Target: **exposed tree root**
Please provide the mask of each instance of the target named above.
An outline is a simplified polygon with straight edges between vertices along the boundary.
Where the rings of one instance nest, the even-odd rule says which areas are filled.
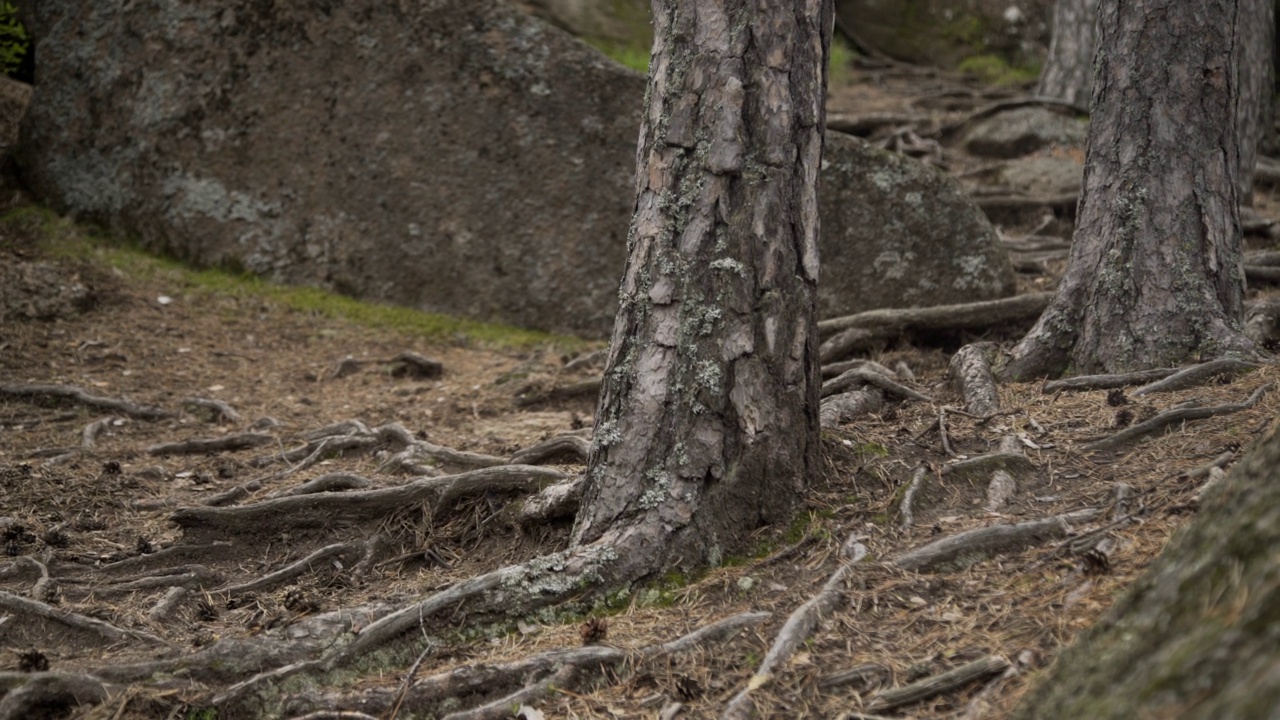
[[[21,615],[38,617],[61,624],[74,629],[90,632],[112,642],[119,642],[131,640],[140,640],[147,643],[161,645],[169,645],[166,641],[152,634],[141,631],[124,629],[100,620],[50,606],[46,603],[20,597],[0,590],[0,608]]]
[[[730,701],[721,715],[722,720],[746,720],[753,717],[755,708],[752,693],[771,682],[776,671],[787,663],[797,650],[809,637],[822,619],[836,609],[842,598],[842,587],[855,565],[866,556],[868,550],[858,542],[852,556],[833,573],[818,594],[792,613],[779,633],[767,654],[745,687]]]
[[[247,432],[212,438],[197,438],[179,442],[154,445],[145,449],[148,454],[156,456],[201,454],[243,450],[270,444],[277,440],[274,436],[261,433]]]
[[[911,704],[963,687],[977,680],[1004,672],[1011,666],[1005,658],[995,655],[989,655],[935,676],[930,677],[902,687],[884,690],[871,699],[866,708],[872,711],[885,711]]]
[[[889,668],[879,664],[872,663],[858,666],[822,676],[818,681],[818,687],[825,689],[843,688],[851,686],[855,686],[856,691],[863,692],[887,679],[891,674]]]
[[[894,556],[889,562],[906,570],[922,572],[959,570],[1003,552],[1016,552],[1028,547],[1063,537],[1070,531],[1070,524],[1090,521],[1102,513],[1101,509],[1090,508],[1056,516],[1013,524],[1002,524],[974,529],[943,538],[920,547]]]
[[[577,461],[585,462],[590,452],[590,441],[578,435],[567,434],[551,438],[531,447],[523,449],[513,454],[508,462],[512,464],[523,464],[534,465],[552,458],[562,457],[567,455],[574,457]]]
[[[1112,450],[1142,437],[1159,431],[1174,423],[1190,420],[1198,420],[1242,411],[1254,407],[1272,386],[1269,382],[1258,388],[1242,403],[1221,405],[1208,407],[1186,407],[1176,408],[1162,412],[1146,421],[1127,428],[1111,436],[1080,446],[1083,451],[1101,451]]]
[[[1069,213],[1075,212],[1079,199],[1079,193],[1061,193],[1063,194],[1037,196],[1017,195],[980,195],[974,198],[975,203],[988,215],[993,213],[1051,208]]]
[[[82,436],[81,447],[85,449],[89,449],[94,447],[98,436],[118,419],[113,416],[108,416],[87,425],[82,431]]]
[[[52,400],[68,400],[89,407],[143,420],[158,420],[176,417],[177,413],[152,406],[141,405],[127,400],[95,396],[76,386],[44,384],[24,384],[0,383],[0,395],[24,398]]]
[[[1133,391],[1132,395],[1136,397],[1148,394],[1174,391],[1205,384],[1220,377],[1230,377],[1260,368],[1260,363],[1224,358],[1203,363],[1182,369],[1162,379],[1148,384]]]
[[[57,672],[23,673],[0,673],[0,687],[7,691],[0,699],[0,720],[31,720],[35,718],[52,718],[69,716],[84,706],[99,704],[107,700],[108,691],[99,680],[88,675]]]
[[[990,343],[978,343],[964,346],[954,354],[950,362],[949,373],[952,384],[960,390],[965,400],[966,410],[972,414],[980,416],[992,415],[1000,410],[999,394],[991,368],[991,355],[994,351],[994,345]]]
[[[334,380],[353,374],[366,365],[391,365],[391,375],[396,376],[406,376],[420,378],[437,378],[442,376],[444,369],[441,363],[410,351],[403,351],[393,358],[387,359],[359,359],[349,356],[340,361],[335,367],[332,373]]]
[[[176,615],[181,605],[187,598],[189,590],[183,587],[171,587],[152,608],[148,613],[147,618],[154,622],[161,623],[173,622]]]
[[[534,466],[503,466],[476,470],[455,475],[421,479],[401,486],[343,493],[289,496],[236,507],[195,507],[179,509],[170,518],[184,529],[230,536],[257,534],[287,529],[320,528],[364,522],[422,503],[431,504],[433,516],[437,516],[461,497],[491,491],[499,492],[536,489],[548,483],[564,480],[568,476],[557,470]]]
[[[242,584],[220,588],[216,591],[228,595],[236,595],[265,589],[281,585],[311,570],[313,565],[340,556],[353,554],[364,546],[357,543],[334,543],[321,548],[301,559],[264,576]]]
[[[1280,296],[1261,300],[1248,306],[1246,310],[1244,326],[1244,334],[1261,347],[1274,347],[1280,340]]]
[[[1280,284],[1280,267],[1260,265],[1249,265],[1247,264],[1243,267],[1246,280],[1250,285],[1265,284]]]
[[[1053,293],[1030,293],[1003,299],[970,303],[919,308],[879,309],[818,322],[819,332],[825,336],[849,328],[867,328],[885,335],[895,334],[910,330],[938,330],[987,328],[1008,324],[1033,322],[1049,304]]]
[[[556,386],[545,389],[527,389],[517,395],[515,399],[516,404],[523,407],[538,404],[569,399],[594,396],[599,394],[602,381],[599,377],[568,385]]]
[[[839,376],[822,384],[820,397],[825,398],[865,385],[871,385],[897,397],[932,403],[933,399],[909,388],[891,379],[885,375],[871,370],[865,367],[857,367],[843,373]]]
[[[879,388],[870,387],[829,397],[822,401],[820,408],[820,425],[824,428],[834,428],[859,416],[879,412],[883,405],[883,393]]]
[[[1008,470],[1002,467],[993,471],[988,485],[984,507],[987,512],[995,512],[1005,505],[1016,492],[1017,488],[1016,480]],[[1011,435],[1005,435],[1000,441],[1000,454],[1023,456],[1020,444],[1017,438]]]
[[[512,520],[518,525],[534,525],[561,518],[570,518],[577,512],[585,483],[584,477],[580,475],[567,481],[549,485],[519,502],[513,513]]]
[[[1177,372],[1178,368],[1157,368],[1121,374],[1110,374],[1079,376],[1046,382],[1042,389],[1043,393],[1050,394],[1062,391],[1088,391],[1118,388],[1149,383],[1165,378]]]
[[[832,363],[859,352],[864,352],[883,342],[884,336],[870,329],[859,327],[850,327],[839,331],[821,343],[819,350],[819,358],[821,363]]]
[[[1016,448],[1012,451],[1006,451],[1004,443],[998,452],[972,457],[944,466],[942,472],[944,476],[959,479],[975,480],[984,478],[997,471],[1029,472],[1035,470],[1035,465],[1026,455]]]
[[[219,400],[193,397],[183,400],[183,405],[195,407],[210,411],[214,420],[220,419],[235,425],[241,421],[241,417],[237,411],[227,403]]]
[[[1227,451],[1222,453],[1206,464],[1180,474],[1179,478],[1191,480],[1208,477],[1211,471],[1216,468],[1221,469],[1226,467],[1235,457],[1234,451]]]
[[[280,490],[266,495],[265,499],[311,494],[323,492],[337,492],[370,487],[374,483],[366,478],[352,473],[344,472],[335,472],[319,476],[297,486]]]
[[[914,507],[915,497],[930,470],[928,466],[921,464],[914,472],[911,480],[906,487],[899,505],[900,527],[907,529],[914,525]]]

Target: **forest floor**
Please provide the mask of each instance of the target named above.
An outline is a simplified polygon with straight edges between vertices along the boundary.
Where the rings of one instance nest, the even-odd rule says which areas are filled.
[[[761,717],[1002,718],[1062,647],[1099,617],[1195,513],[1209,464],[1228,465],[1270,426],[1280,407],[1274,391],[1239,412],[1182,423],[1103,452],[1083,446],[1176,406],[1241,404],[1280,375],[1272,366],[1167,393],[1044,392],[1040,383],[1000,386],[1001,414],[980,419],[956,411],[964,402],[946,379],[948,360],[961,341],[1015,339],[1026,325],[949,338],[945,346],[891,342],[869,355],[930,399],[901,401],[823,434],[824,472],[811,480],[806,510],[791,526],[762,533],[755,551],[693,578],[674,574],[597,607],[576,607],[477,627],[446,616],[344,672],[256,688],[253,702],[228,701],[255,672],[321,655],[388,612],[484,572],[566,548],[571,517],[529,523],[512,512],[522,495],[583,470],[573,448],[543,460],[549,470],[466,493],[425,489],[407,502],[321,521],[292,489],[323,477],[335,493],[422,486],[432,477],[484,470],[552,437],[586,437],[592,422],[598,343],[443,321],[179,267],[99,239],[72,223],[15,205],[0,225],[0,264],[46,261],[89,290],[80,311],[0,325],[0,685],[17,688],[24,673],[44,670],[90,676],[87,693],[108,692],[73,712],[91,718],[430,717],[519,690],[548,669],[513,670],[471,686],[464,679],[515,661],[592,644],[623,651],[582,685],[556,682],[488,717],[623,718],[717,717],[731,697],[751,684]],[[949,110],[961,115],[992,99],[984,89],[938,73],[864,69],[832,93],[831,107],[843,113],[901,112],[917,98],[948,89],[972,102]],[[1088,509],[1023,544],[966,555],[915,573],[891,561],[902,553],[970,529],[1050,518]],[[766,679],[752,677],[790,614],[817,594],[838,566],[850,535],[869,552],[840,585],[841,600],[790,658]],[[1017,488],[998,509],[988,509],[990,472],[947,471],[963,459],[989,454],[1008,437],[1024,457],[1007,468]],[[645,651],[737,613],[758,612],[742,631],[686,653]],[[903,705],[888,704],[884,690],[937,677],[979,660],[988,664],[967,682]],[[1023,276],[1024,289],[1051,289],[1060,261],[1047,274]],[[957,173],[980,163],[947,147],[939,151]],[[211,516],[205,510],[263,507],[278,514]],[[397,359],[405,350],[437,361],[442,369]],[[423,689],[432,682],[455,689],[451,701]],[[1275,199],[1259,196],[1258,213],[1274,211]],[[130,401],[107,406],[86,396]]]

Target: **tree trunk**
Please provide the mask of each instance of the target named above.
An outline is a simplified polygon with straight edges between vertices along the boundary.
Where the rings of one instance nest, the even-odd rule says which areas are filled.
[[[640,577],[667,568],[716,564],[725,553],[740,549],[760,524],[787,520],[796,507],[805,478],[817,467],[819,401],[814,302],[818,272],[816,179],[822,155],[826,59],[833,15],[830,0],[762,3],[752,0],[655,0],[653,56],[638,152],[637,201],[628,241],[629,253],[598,411],[583,503],[572,534],[576,545],[604,541],[625,549],[620,577]]]
[[[1274,111],[1273,107],[1275,70],[1273,56],[1275,6],[1272,0],[1240,0],[1240,93],[1237,106],[1240,147],[1239,191],[1242,204],[1252,206],[1254,171],[1260,147],[1269,143],[1269,135],[1274,133]]]
[[[1280,717],[1280,565],[1276,561],[1276,549],[1280,547],[1280,437],[1274,428],[1210,495],[1207,508],[1170,545],[1101,622],[1061,655],[1042,684],[1026,694],[1014,717],[1020,720],[1098,720],[1140,718],[1220,719],[1224,718],[1259,719]]]
[[[1050,46],[1036,91],[1036,95],[1061,99],[1071,103],[1085,105],[1089,102],[1093,78],[1097,10],[1098,0],[1055,0]]]
[[[1177,364],[1191,358],[1255,351],[1240,329],[1244,286],[1236,180],[1239,160],[1235,118],[1237,91],[1237,0],[1209,0],[1193,3],[1176,0],[1137,0],[1102,5],[1099,18],[1099,49],[1080,213],[1066,273],[1049,308],[1016,348],[1002,375],[1019,379],[1071,373],[1112,373]]]

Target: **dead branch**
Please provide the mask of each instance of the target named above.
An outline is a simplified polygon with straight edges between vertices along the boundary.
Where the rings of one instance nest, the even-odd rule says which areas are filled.
[[[916,468],[912,478],[903,494],[899,507],[899,512],[901,519],[900,528],[907,529],[914,525],[913,505],[915,497],[929,470],[927,466],[923,464]]]
[[[862,415],[879,412],[883,405],[883,393],[879,388],[871,387],[829,397],[822,401],[820,408],[820,425],[824,428],[832,428]]]
[[[827,335],[853,327],[872,329],[885,334],[914,330],[975,329],[1015,323],[1035,321],[1048,305],[1053,294],[1045,292],[1025,294],[1002,299],[969,303],[918,308],[878,309],[843,317],[819,321],[818,326],[820,334]]]
[[[194,397],[183,399],[183,405],[196,407],[212,411],[212,416],[215,420],[219,418],[231,424],[236,424],[241,421],[241,417],[237,411],[226,402],[220,400]]]
[[[921,572],[958,570],[1002,553],[1019,551],[1025,548],[1063,537],[1070,531],[1070,524],[1090,521],[1102,512],[1100,508],[1090,508],[1056,516],[1013,524],[1000,524],[966,531],[934,541],[923,546],[894,556],[889,562],[906,570]]]
[[[888,667],[878,664],[872,663],[857,666],[841,671],[822,676],[818,681],[818,687],[827,690],[846,687],[853,685],[859,686],[858,692],[865,691],[875,684],[882,682],[891,675]]]
[[[1135,397],[1148,394],[1178,390],[1202,385],[1217,378],[1238,375],[1261,367],[1258,363],[1228,358],[1224,358],[1203,363],[1182,369],[1162,379],[1143,386],[1132,392]]]
[[[844,372],[839,376],[822,384],[820,397],[825,398],[845,391],[851,388],[869,385],[879,388],[887,393],[898,397],[926,402],[933,402],[932,398],[915,391],[899,383],[880,373],[865,367],[857,367]]]
[[[991,357],[996,347],[991,343],[975,343],[963,347],[953,355],[948,368],[952,384],[958,387],[965,399],[966,409],[970,413],[981,416],[992,415],[1000,410],[999,394],[991,368]]]
[[[275,442],[276,438],[271,435],[260,433],[246,432],[214,438],[197,438],[175,443],[162,444],[150,446],[145,450],[148,454],[157,456],[201,454],[234,451],[258,447]]]
[[[809,637],[822,619],[836,609],[842,598],[841,589],[853,569],[867,554],[866,547],[859,544],[860,550],[846,564],[842,564],[826,582],[820,592],[800,607],[789,617],[760,665],[745,687],[729,702],[721,716],[722,720],[747,720],[754,715],[755,705],[750,693],[772,682],[776,670],[786,664],[797,650]]]
[[[869,350],[883,339],[885,335],[863,327],[850,327],[838,331],[820,344],[819,351],[819,358],[821,363],[832,363],[855,353]]]
[[[160,645],[169,645],[166,641],[152,634],[141,631],[124,629],[100,620],[51,606],[46,603],[20,597],[4,591],[0,591],[0,608],[16,613],[43,618],[72,628],[93,633],[113,642],[120,642],[133,639]]]
[[[113,423],[118,419],[113,416],[108,416],[87,425],[82,431],[82,436],[81,447],[85,449],[93,448],[96,443],[97,437]]]
[[[143,420],[158,420],[176,417],[176,413],[156,407],[137,404],[127,400],[102,397],[93,395],[79,387],[66,385],[0,383],[0,394],[18,398],[49,399],[69,400],[88,407],[115,413]]]
[[[62,717],[61,709],[72,711],[87,705],[96,705],[106,701],[109,693],[98,679],[85,674],[56,672],[22,673],[6,673],[0,683],[7,690],[0,699],[0,720],[27,720],[46,717]]]
[[[1148,383],[1165,378],[1177,372],[1178,368],[1157,368],[1121,374],[1111,374],[1080,376],[1046,382],[1042,389],[1043,393],[1050,394],[1062,391],[1088,391],[1118,388]]]
[[[301,559],[264,576],[242,584],[220,588],[216,592],[228,595],[236,595],[277,586],[311,570],[312,566],[334,557],[352,553],[357,549],[361,549],[361,545],[350,543],[334,543],[321,548]]]
[[[513,454],[508,462],[512,464],[520,464],[533,465],[558,456],[572,455],[579,461],[586,461],[590,451],[591,445],[588,440],[578,435],[567,434],[551,438],[528,448],[523,449]]]
[[[1207,407],[1183,407],[1164,411],[1146,421],[1127,428],[1111,436],[1081,446],[1082,451],[1102,451],[1111,450],[1132,441],[1161,430],[1174,423],[1190,420],[1200,420],[1220,415],[1231,414],[1253,408],[1273,385],[1268,383],[1256,389],[1243,403],[1222,405]]]
[[[528,491],[568,478],[564,473],[550,468],[514,465],[487,468],[449,476],[425,478],[396,487],[341,493],[328,493],[282,497],[237,507],[191,507],[178,510],[169,518],[186,530],[222,533],[228,535],[258,534],[292,528],[309,528],[361,523],[423,503],[431,504],[433,516],[437,516],[461,497],[488,492]]]
[[[1199,467],[1184,472],[1179,475],[1180,478],[1192,480],[1207,477],[1214,468],[1225,468],[1234,458],[1236,454],[1232,451],[1225,451],[1208,463]]]
[[[976,680],[1004,672],[1009,666],[1009,662],[1003,657],[996,655],[989,655],[943,673],[905,686],[882,691],[869,701],[867,709],[873,711],[885,711],[924,700],[963,687]]]

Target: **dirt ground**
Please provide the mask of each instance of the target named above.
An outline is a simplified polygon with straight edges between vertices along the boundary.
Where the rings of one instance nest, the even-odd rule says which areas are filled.
[[[410,486],[428,476],[480,471],[546,439],[588,432],[596,398],[588,391],[538,398],[599,376],[589,341],[456,331],[426,333],[352,317],[244,283],[216,281],[87,237],[77,226],[13,207],[0,226],[0,264],[47,262],[74,291],[68,308],[0,325],[0,634],[0,687],[17,688],[25,672],[85,673],[103,682],[107,695],[70,712],[91,718],[428,717],[492,698],[493,687],[458,691],[456,702],[414,704],[427,680],[458,667],[485,668],[590,644],[624,651],[628,660],[608,665],[593,686],[548,685],[545,694],[484,717],[619,718],[716,717],[731,697],[751,683],[761,717],[1001,718],[1064,644],[1097,619],[1195,511],[1204,476],[1193,473],[1229,452],[1231,462],[1271,425],[1280,403],[1272,391],[1243,411],[1185,423],[1103,453],[1081,446],[1182,403],[1239,404],[1278,378],[1271,366],[1184,390],[1132,397],[1102,391],[1045,393],[1037,383],[1001,386],[1002,415],[980,420],[954,411],[964,404],[945,376],[951,344],[941,347],[890,344],[870,357],[890,368],[904,362],[915,378],[905,383],[934,400],[891,402],[880,413],[823,433],[825,472],[812,479],[807,511],[791,526],[762,534],[756,551],[697,577],[669,576],[603,607],[575,607],[510,622],[445,615],[350,669],[270,684],[249,702],[226,701],[254,674],[320,656],[387,613],[476,575],[565,548],[571,518],[522,523],[511,511],[531,489],[581,472],[577,455],[555,454],[523,489],[496,484],[472,493],[422,495],[395,507],[327,515],[284,495],[319,477],[346,484],[328,494]],[[1063,537],[917,574],[890,562],[900,553],[972,528],[1051,517],[1095,507]],[[864,68],[832,95],[833,112],[905,112],[914,97],[971,88],[965,112],[992,98],[950,76]],[[752,678],[789,615],[823,588],[852,536],[869,551],[839,587],[840,600],[788,662],[768,679]],[[992,451],[1011,437],[1028,461],[1011,469],[1017,492],[999,510],[985,511],[989,475],[944,474],[944,467]],[[1008,662],[972,681],[907,705],[882,708],[879,693],[993,656]],[[643,649],[749,610],[770,613],[743,631],[690,653],[652,654]],[[132,403],[115,406],[18,387],[32,384],[80,388],[86,395]],[[407,440],[462,452],[405,458]],[[903,523],[902,498],[920,468],[912,525]],[[223,521],[206,511],[249,507],[280,509]],[[395,360],[406,350],[437,361],[443,373]],[[979,163],[942,147],[949,169],[961,174]],[[237,449],[166,443],[238,438]],[[1027,275],[1024,290],[1051,287],[1053,275]],[[1011,328],[973,339],[1008,340],[1026,328]],[[1259,195],[1258,213],[1271,212],[1275,199]]]

